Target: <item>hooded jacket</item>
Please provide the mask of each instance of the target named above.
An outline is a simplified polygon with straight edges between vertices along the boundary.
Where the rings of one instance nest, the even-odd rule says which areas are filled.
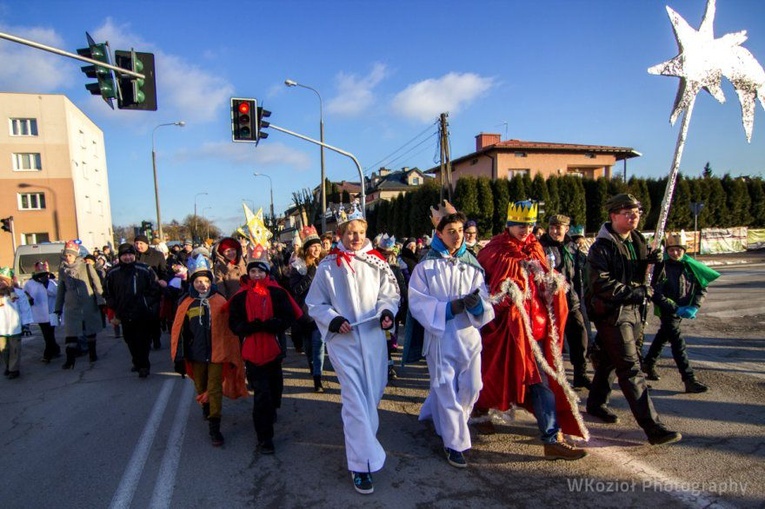
[[[237,240],[230,237],[222,238],[213,248],[214,257],[213,274],[219,292],[228,300],[232,297],[240,290],[240,278],[247,274],[246,265],[241,244]],[[221,251],[221,244],[233,243],[236,250],[236,257],[234,261],[227,259]]]

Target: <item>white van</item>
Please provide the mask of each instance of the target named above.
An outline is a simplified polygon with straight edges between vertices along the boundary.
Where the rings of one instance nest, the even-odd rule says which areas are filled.
[[[57,274],[62,258],[62,254],[65,246],[65,242],[54,242],[19,246],[15,252],[13,269],[18,281],[21,286],[30,278],[34,272],[35,264],[39,261],[43,260],[48,262],[50,272]],[[80,245],[80,256],[84,257],[90,253],[84,246]]]

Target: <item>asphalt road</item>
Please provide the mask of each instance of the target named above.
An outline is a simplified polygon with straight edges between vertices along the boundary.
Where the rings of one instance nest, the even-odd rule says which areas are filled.
[[[612,426],[586,419],[591,432],[588,457],[578,462],[544,461],[533,417],[519,410],[511,421],[498,424],[499,433],[488,435],[473,434],[474,447],[467,455],[470,467],[461,471],[448,465],[441,452],[441,444],[431,427],[418,421],[419,408],[427,392],[427,371],[424,364],[399,369],[399,378],[390,384],[380,409],[380,439],[388,455],[385,468],[374,476],[376,493],[368,497],[355,493],[346,470],[338,384],[329,371],[327,393],[314,394],[303,357],[291,350],[285,362],[285,397],[276,427],[276,455],[263,457],[256,450],[251,418],[251,399],[224,400],[222,431],[227,441],[223,448],[212,448],[190,381],[173,374],[165,335],[163,349],[152,353],[152,375],[143,381],[131,372],[127,347],[107,330],[99,340],[99,361],[92,365],[81,357],[73,371],[60,370],[61,359],[47,366],[39,362],[43,341],[37,336],[23,340],[22,378],[0,381],[0,473],[0,503],[4,508],[161,507],[207,508],[232,507],[515,507],[762,507],[765,503],[765,456],[762,439],[765,398],[765,337],[761,311],[765,302],[765,269],[750,265],[724,269],[697,321],[688,328],[689,351],[698,376],[713,389],[702,395],[685,395],[667,348],[658,366],[663,380],[652,383],[655,404],[664,421],[685,436],[679,444],[652,448],[634,421],[617,387],[611,404],[622,420]],[[654,320],[648,326],[649,339],[657,327]]]

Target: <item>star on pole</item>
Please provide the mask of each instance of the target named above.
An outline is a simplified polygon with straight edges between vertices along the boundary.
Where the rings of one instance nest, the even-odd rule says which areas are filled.
[[[751,53],[740,45],[747,39],[745,31],[728,34],[718,39],[714,38],[713,25],[716,9],[715,0],[708,0],[707,7],[699,29],[695,30],[673,9],[666,7],[679,49],[679,54],[672,59],[649,68],[648,72],[652,74],[680,77],[680,83],[670,118],[673,125],[681,113],[691,107],[699,91],[705,88],[718,102],[725,103],[725,97],[720,86],[723,75],[730,80],[737,92],[742,110],[742,120],[748,142],[751,138],[756,97],[765,106],[765,72]]]

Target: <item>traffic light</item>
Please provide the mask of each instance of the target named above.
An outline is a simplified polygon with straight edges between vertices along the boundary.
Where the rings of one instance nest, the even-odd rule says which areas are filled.
[[[118,67],[145,75],[144,79],[137,78],[127,75],[119,75],[118,80],[119,88],[118,109],[148,110],[157,111],[157,102],[154,54],[132,51],[125,51],[119,50],[115,51],[115,62]]]
[[[114,108],[112,99],[117,98],[117,89],[114,77],[111,69],[95,65],[90,65],[81,67],[82,72],[89,78],[93,78],[97,79],[97,83],[89,83],[84,87],[94,95],[101,95],[102,97],[112,109]],[[107,43],[95,43],[91,36],[86,32],[89,48],[76,49],[79,55],[108,64],[110,63],[109,49]]]
[[[8,232],[12,233],[12,226],[13,216],[9,216],[9,217],[1,219],[0,221],[2,224],[2,230]]]
[[[257,100],[248,98],[231,98],[232,140],[235,142],[257,142],[257,132],[255,120],[253,114],[257,108]]]
[[[271,111],[266,110],[262,107],[257,107],[257,120],[256,126],[257,132],[256,139],[258,140],[262,138],[264,139],[268,137],[268,133],[262,131],[270,126],[270,123],[262,119],[271,117]]]

